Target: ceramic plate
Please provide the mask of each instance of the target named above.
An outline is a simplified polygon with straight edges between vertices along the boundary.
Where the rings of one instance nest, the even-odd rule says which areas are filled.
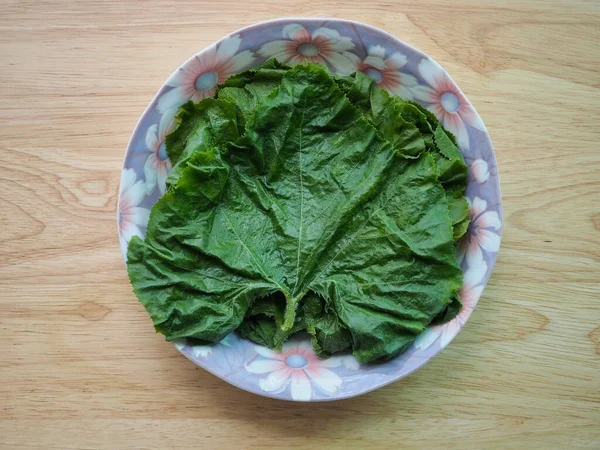
[[[197,101],[214,94],[215,86],[234,74],[273,57],[292,64],[308,60],[325,65],[334,72],[346,74],[361,70],[391,93],[419,102],[433,112],[448,130],[454,133],[469,168],[469,180],[466,193],[472,221],[467,234],[460,243],[458,256],[464,273],[464,284],[460,292],[463,308],[455,319],[445,324],[427,329],[407,351],[389,362],[362,366],[350,355],[337,356],[324,360],[317,359],[307,338],[296,338],[286,343],[281,353],[259,346],[232,333],[218,344],[210,346],[192,346],[183,341],[176,343],[177,348],[194,363],[236,386],[251,392],[280,399],[302,401],[321,401],[341,399],[359,395],[400,379],[424,365],[448,344],[465,324],[482,293],[497,258],[502,225],[501,197],[495,156],[490,138],[481,119],[466,97],[442,67],[426,55],[384,31],[364,24],[345,20],[296,18],[268,21],[244,28],[224,38],[193,56],[174,72],[162,87],[139,119],[128,146],[123,167],[118,207],[118,226],[120,242],[124,257],[129,239],[134,235],[143,236],[151,207],[164,194],[166,177],[172,167],[165,150],[165,137],[173,127],[173,118],[178,106],[190,99]]]

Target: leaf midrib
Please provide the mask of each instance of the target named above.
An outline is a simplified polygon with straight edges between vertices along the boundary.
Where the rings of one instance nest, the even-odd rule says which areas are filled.
[[[297,257],[296,278],[296,282],[292,291],[294,294],[299,283],[300,277],[300,260],[302,235],[303,215],[304,193],[303,178],[302,174],[303,170],[302,160],[303,142],[303,133],[304,119],[307,100],[305,96],[299,128],[299,146],[298,153],[299,175],[300,205],[300,214],[298,230],[298,242]]]

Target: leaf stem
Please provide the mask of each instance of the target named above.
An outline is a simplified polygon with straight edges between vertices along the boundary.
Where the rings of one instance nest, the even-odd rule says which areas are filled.
[[[293,326],[295,321],[297,305],[304,295],[304,293],[302,293],[295,297],[291,297],[289,294],[284,294],[286,298],[286,307],[284,315],[284,322],[282,326],[282,331],[289,331]]]

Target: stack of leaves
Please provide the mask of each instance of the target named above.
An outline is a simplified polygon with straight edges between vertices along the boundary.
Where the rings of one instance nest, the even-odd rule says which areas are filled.
[[[154,321],[156,330],[170,339],[189,338],[216,343],[236,329],[245,338],[276,349],[291,335],[303,330],[311,334],[314,350],[323,357],[348,349],[362,362],[390,359],[406,349],[430,323],[450,320],[461,306],[456,294],[463,281],[455,254],[456,240],[465,233],[469,219],[467,205],[463,196],[467,180],[466,166],[452,136],[445,131],[434,116],[420,106],[389,95],[361,73],[341,78],[314,64],[292,68],[270,60],[258,68],[234,76],[218,89],[216,97],[181,106],[176,128],[167,138],[167,152],[174,165],[165,195],[153,206],[145,239],[134,237],[128,247],[128,273],[136,294]]]

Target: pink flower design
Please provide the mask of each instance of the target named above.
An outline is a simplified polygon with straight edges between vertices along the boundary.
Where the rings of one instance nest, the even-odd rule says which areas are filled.
[[[274,57],[282,62],[286,62],[292,65],[308,62],[326,65],[329,64],[333,70],[342,74],[349,74],[355,72],[359,60],[357,56],[349,51],[355,47],[350,37],[341,36],[338,31],[324,27],[316,29],[311,34],[306,28],[299,24],[290,24],[283,27],[281,35],[288,40],[278,40],[265,43],[259,50],[259,54],[267,58]]]
[[[488,167],[488,163],[483,159],[477,159],[469,166],[469,170],[472,176],[477,182],[482,183],[488,180],[490,175]]]
[[[401,71],[408,61],[407,56],[399,52],[394,53],[387,59],[385,59],[385,50],[382,46],[377,45],[369,47],[367,56],[364,61],[358,63],[357,69],[368,76],[381,87],[392,93],[397,95],[406,100],[413,100],[415,97],[413,91],[422,89],[415,77]]]
[[[161,96],[158,102],[158,111],[163,112],[170,108],[179,106],[189,100],[198,101],[204,98],[213,96],[217,85],[225,81],[228,77],[241,71],[250,65],[255,58],[252,52],[248,50],[237,53],[242,41],[238,34],[224,40],[217,46],[212,47],[202,53],[197,55],[171,76],[165,85],[175,87]]]
[[[501,222],[497,211],[487,211],[487,202],[479,197],[475,197],[472,201],[467,198],[469,206],[471,222],[466,235],[460,242],[458,248],[458,258],[461,263],[465,257],[469,267],[474,267],[483,264],[483,257],[482,248],[489,252],[499,252],[500,236],[492,230],[497,231],[501,229]]]
[[[259,379],[259,385],[265,392],[280,393],[290,385],[292,399],[306,401],[310,400],[314,392],[314,385],[327,394],[334,394],[342,386],[342,379],[329,368],[337,367],[343,365],[350,369],[358,369],[358,362],[352,356],[339,356],[321,360],[316,356],[309,342],[286,342],[281,353],[260,346],[254,347],[257,353],[267,359],[254,360],[245,367],[247,371],[254,374],[269,374],[266,378]]]
[[[141,236],[140,226],[146,226],[149,218],[149,210],[138,206],[143,199],[146,193],[145,183],[141,180],[136,180],[137,176],[135,170],[131,169],[123,169],[121,183],[118,210],[118,218],[121,248],[124,255],[127,253],[127,246],[131,238],[136,235]]]
[[[172,166],[166,151],[166,137],[172,129],[175,121],[174,120],[175,108],[171,108],[162,115],[160,122],[149,127],[146,134],[146,145],[150,153],[144,165],[144,171],[147,193],[151,194],[157,185],[161,193],[164,193],[166,189],[166,180]]]
[[[416,99],[429,103],[428,109],[433,112],[445,128],[454,134],[461,149],[469,150],[469,138],[465,123],[481,131],[485,131],[484,125],[472,106],[468,102],[466,98],[452,81],[445,71],[436,63],[428,59],[423,59],[419,64],[418,69],[419,73],[432,89],[425,87],[415,92]]]
[[[421,333],[415,342],[415,347],[421,350],[428,348],[441,337],[440,347],[445,348],[448,344],[458,333],[464,325],[471,314],[484,289],[484,285],[480,284],[487,272],[487,264],[483,262],[474,268],[470,268],[464,273],[463,286],[458,292],[463,306],[455,318],[444,324],[433,326]]]

